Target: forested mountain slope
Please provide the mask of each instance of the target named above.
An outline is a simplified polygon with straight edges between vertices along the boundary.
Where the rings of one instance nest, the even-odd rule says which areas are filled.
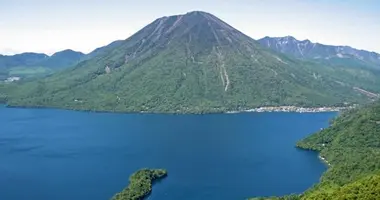
[[[200,113],[250,109],[259,106],[270,106],[291,105],[312,107],[342,105],[364,102],[377,96],[380,89],[376,84],[379,79],[367,77],[377,77],[373,72],[360,76],[326,66],[291,58],[274,52],[262,46],[257,42],[211,14],[198,11],[180,15],[159,18],[126,40],[111,43],[102,53],[95,53],[92,58],[81,62],[74,67],[41,80],[21,84],[8,96],[8,105],[14,106],[53,107],[84,110],[133,112]],[[370,90],[371,96],[361,90]]]

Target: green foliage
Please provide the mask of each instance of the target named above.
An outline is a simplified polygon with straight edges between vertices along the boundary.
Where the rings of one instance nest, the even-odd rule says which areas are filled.
[[[15,85],[12,84],[0,83],[0,104],[3,104],[7,102],[8,98],[8,94],[14,90]]]
[[[369,176],[354,182],[355,183],[348,184],[336,191],[330,196],[334,197],[338,197],[339,199],[350,200],[361,199],[359,200],[380,199],[380,175],[376,174],[378,175],[375,175]]]
[[[17,89],[9,94],[8,105],[13,106],[52,107],[81,110],[130,112],[191,113],[204,113],[243,110],[261,106],[273,106],[290,105],[311,107],[330,106],[340,106],[346,103],[350,104],[364,102],[369,99],[351,88],[366,77],[355,80],[347,79],[343,85],[339,82],[346,73],[323,65],[291,59],[262,47],[255,41],[236,30],[210,14],[198,12],[180,16],[175,16],[158,19],[125,41],[118,41],[109,48],[74,67],[41,80],[20,84]]]
[[[301,196],[300,198],[300,195],[297,195],[293,194],[295,195],[290,195],[279,197],[263,197],[251,198],[248,200],[300,200]]]
[[[48,75],[53,73],[54,71],[53,69],[45,67],[12,67],[14,68],[10,68],[8,72],[9,76],[13,76],[27,78],[39,77]]]
[[[303,200],[322,200],[320,199],[327,200],[375,200],[380,199],[380,174],[373,175],[369,175],[356,181],[347,184],[341,187],[336,188],[332,190],[322,191],[316,191],[308,193],[301,198]]]
[[[166,170],[160,169],[142,169],[132,174],[129,180],[129,184],[124,190],[119,193],[118,193],[111,199],[114,200],[140,200],[147,196],[151,193],[152,189],[152,185],[155,180],[161,179],[167,176],[167,174]]]
[[[331,165],[331,166],[322,178],[323,181],[330,181],[338,185],[342,185],[380,169],[380,103],[378,102],[373,103],[373,104],[344,113],[334,121],[330,127],[301,141],[297,145],[298,147],[320,151],[321,156],[327,159]]]

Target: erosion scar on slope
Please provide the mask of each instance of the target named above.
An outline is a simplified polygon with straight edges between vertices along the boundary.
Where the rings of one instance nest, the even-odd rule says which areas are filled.
[[[186,43],[187,53],[189,58],[190,57],[193,63],[195,63],[195,59],[190,49],[189,44],[191,44],[191,39],[192,41],[191,35],[189,35],[189,41],[190,42]]]
[[[134,51],[133,56],[132,58],[136,58],[136,55],[138,51],[139,51],[144,44],[146,40],[144,39],[142,39],[141,42],[136,50]]]
[[[221,63],[218,65],[221,71],[221,76],[222,74],[224,75],[224,79],[223,80],[223,76],[220,77],[222,77],[223,85],[224,87],[225,85],[225,91],[227,91],[230,83],[229,77],[226,70],[225,65],[224,58],[222,54],[219,49],[219,47],[215,48],[217,49],[218,63]],[[224,80],[225,79],[225,82]]]
[[[223,86],[225,86],[224,74],[222,70],[221,69],[220,67],[220,75],[222,82]]]
[[[225,66],[224,61],[221,66],[223,70],[225,76],[226,82],[225,91],[229,90],[228,89],[228,87],[230,83],[228,75],[226,71],[226,70]]]
[[[134,51],[133,56],[132,58],[136,58],[136,54],[138,53],[145,43],[147,41],[149,41],[156,33],[156,39],[155,37],[154,41],[158,39],[161,35],[164,27],[163,26],[164,22],[168,19],[166,17],[165,19],[161,19],[158,23],[154,30],[149,35],[147,38],[143,38],[137,49]],[[127,60],[126,61],[127,63]]]
[[[173,24],[166,32],[166,34],[167,34],[174,30],[180,23],[183,17],[183,15],[181,16],[179,16],[175,22]]]

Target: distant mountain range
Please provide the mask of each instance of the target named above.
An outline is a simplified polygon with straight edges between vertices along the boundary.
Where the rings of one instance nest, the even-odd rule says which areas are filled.
[[[105,52],[112,48],[117,46],[117,45],[121,44],[122,40],[117,40],[105,46],[97,48],[91,52],[87,54],[69,49],[57,52],[50,56],[46,54],[42,53],[27,52],[13,55],[0,55],[0,69],[8,69],[14,67],[44,67],[56,69],[69,67],[74,65],[81,61],[89,59],[95,56]]]
[[[90,59],[95,56],[101,54],[118,45],[122,41],[115,41],[106,46],[100,47],[89,53],[85,54],[81,52],[75,51],[69,49],[57,52],[50,56],[42,53],[38,53],[28,52],[9,56],[7,55],[0,55],[0,80],[4,80],[8,77],[14,76],[18,76],[23,78],[30,77],[41,77],[69,67],[72,67],[82,61]]]
[[[295,58],[316,62],[328,65],[336,65],[348,67],[360,67],[380,69],[380,54],[363,50],[359,50],[348,46],[337,46],[314,43],[309,40],[298,40],[291,36],[279,37],[267,37],[257,40],[263,46]],[[71,50],[70,49],[58,52],[50,56],[40,53],[27,52],[10,56],[0,55],[0,80],[10,76],[19,76],[23,77],[28,76],[34,77],[37,76],[41,76],[53,73],[58,70],[73,66],[82,61],[90,59],[100,54],[110,51],[114,48],[123,43],[123,40],[117,40],[105,46],[98,48],[87,54]]]
[[[84,58],[85,54],[71,50],[64,50],[56,53],[51,56],[45,54],[37,53],[24,53],[18,54],[11,56],[0,55],[0,80],[3,80],[7,78],[12,76],[25,78],[28,77],[37,77],[42,76],[53,73],[55,71],[60,70],[67,67],[73,66],[78,63]]]
[[[29,53],[23,53],[10,56],[0,55],[0,68],[7,68],[25,66],[32,66],[32,67],[36,66],[43,67],[56,68],[67,67],[68,65],[72,65],[76,64],[82,59],[85,54],[71,50],[65,50],[56,53],[51,56],[45,54],[28,52]]]
[[[380,54],[363,50],[359,50],[348,46],[338,46],[326,45],[317,43],[313,43],[309,40],[300,41],[291,36],[287,36],[285,37],[265,37],[259,40],[260,44],[273,50],[279,52],[302,59],[307,59],[328,64],[347,66],[366,67],[371,67],[375,68],[380,69]]]
[[[380,78],[378,70],[339,66],[333,67],[315,62],[305,61],[272,51],[229,25],[213,15],[205,12],[196,11],[180,15],[159,18],[127,39],[114,42],[94,51],[74,67],[52,75],[46,78],[15,86],[7,96],[9,106],[54,107],[85,110],[135,112],[196,113],[221,112],[249,109],[260,106],[268,106],[291,105],[312,107],[342,105],[363,102],[375,97],[380,90]]]

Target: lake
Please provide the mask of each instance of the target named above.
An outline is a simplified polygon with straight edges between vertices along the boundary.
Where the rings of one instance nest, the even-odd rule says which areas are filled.
[[[150,200],[193,200],[198,199],[219,200],[244,199],[255,196],[282,195],[301,192],[318,182],[326,167],[318,158],[318,153],[295,148],[296,141],[327,126],[329,121],[337,113],[251,113],[229,114],[191,115],[130,114],[95,113],[48,109],[0,108],[0,200],[22,200],[27,199],[50,200],[102,200],[109,199],[127,185],[129,176],[135,171],[141,168],[164,168],[168,170],[168,177],[154,185]]]

